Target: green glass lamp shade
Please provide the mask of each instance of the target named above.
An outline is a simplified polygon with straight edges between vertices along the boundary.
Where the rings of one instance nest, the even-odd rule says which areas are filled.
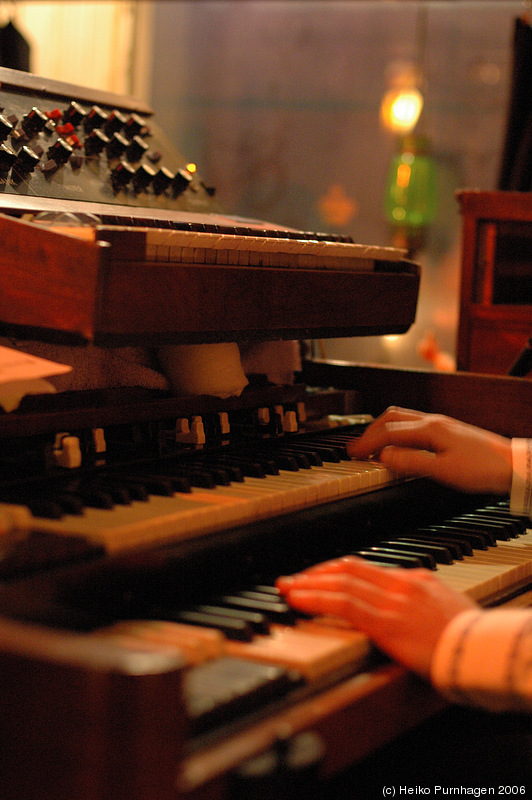
[[[429,154],[427,141],[418,137],[407,137],[401,141],[400,151],[393,158],[388,177],[385,196],[385,217],[394,226],[404,229],[417,229],[427,227],[433,220],[436,212],[437,196],[435,164]]]

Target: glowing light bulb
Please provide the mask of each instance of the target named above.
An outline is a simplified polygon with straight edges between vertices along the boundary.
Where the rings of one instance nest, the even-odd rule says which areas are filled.
[[[386,92],[381,103],[381,119],[386,127],[395,132],[404,134],[412,131],[417,123],[423,107],[423,98],[421,92],[415,87],[407,88],[393,88]]]

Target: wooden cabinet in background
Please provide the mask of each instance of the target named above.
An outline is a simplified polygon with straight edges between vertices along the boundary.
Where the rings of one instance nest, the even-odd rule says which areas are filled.
[[[462,216],[462,270],[459,325],[457,351],[457,366],[459,370],[495,374],[507,374],[532,335],[532,193],[509,192],[460,191],[457,196]]]

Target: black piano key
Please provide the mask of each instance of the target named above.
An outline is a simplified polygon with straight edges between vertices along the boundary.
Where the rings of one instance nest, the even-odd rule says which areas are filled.
[[[452,538],[458,538],[468,543],[472,549],[487,550],[489,545],[486,537],[482,536],[479,532],[457,524],[444,523],[440,525],[429,526],[430,529]]]
[[[146,487],[141,483],[135,483],[125,482],[125,486],[132,500],[135,501],[146,502],[149,498],[149,493]]]
[[[449,542],[444,542],[436,543],[435,539],[429,540],[428,538],[402,537],[396,541],[403,543],[408,543],[418,545],[427,549],[434,557],[438,563],[452,564],[455,559],[462,560],[463,556],[458,546],[454,545]]]
[[[175,492],[186,493],[190,493],[191,489],[191,483],[183,476],[172,478],[164,475],[150,474],[139,472],[139,475],[129,474],[124,476],[124,480],[131,484],[137,483],[142,486],[151,494],[162,496],[172,496]]]
[[[488,546],[496,546],[497,541],[496,534],[497,528],[487,523],[460,516],[461,517],[454,517],[448,520],[448,524],[460,526],[459,527],[474,531],[484,538]]]
[[[419,561],[419,565],[425,569],[436,570],[436,562],[432,555],[425,552],[421,552],[415,551],[415,547],[411,552],[405,547],[389,542],[382,542],[378,545],[366,548],[369,552],[380,553],[393,556],[397,555],[415,558]]]
[[[319,454],[315,449],[305,448],[300,448],[296,447],[283,447],[283,450],[294,454],[297,458],[302,460],[302,462],[307,464],[302,468],[308,468],[311,466],[323,466],[323,461]]]
[[[199,459],[196,459],[184,462],[175,464],[168,468],[161,467],[161,473],[167,474],[171,477],[176,476],[184,476],[188,477],[192,485],[200,485],[204,488],[212,488],[216,485],[229,485],[231,481],[227,470],[219,465]],[[200,482],[194,483],[193,477]]]
[[[332,448],[337,453],[341,460],[348,460],[349,458],[346,447],[346,439],[335,435],[329,434],[321,438],[320,436],[320,445]]]
[[[448,546],[453,544],[458,550],[461,556],[473,556],[473,549],[469,539],[460,536],[459,532],[454,532],[450,529],[448,532],[443,530],[444,526],[436,526],[428,528],[421,528],[410,534],[415,537],[419,536],[423,538],[428,537],[434,541],[444,543]],[[454,555],[455,559],[460,556]]]
[[[471,519],[482,524],[488,524],[495,533],[495,539],[508,540],[512,538],[516,538],[519,534],[519,526],[516,522],[515,526],[512,520],[496,519],[485,513],[480,511],[472,513],[468,513],[458,518],[461,519]]]
[[[284,452],[278,452],[270,455],[270,460],[276,465],[277,469],[286,471],[297,472],[299,469],[297,459],[292,455],[288,453]]]
[[[377,547],[375,550],[369,549],[357,551],[353,554],[365,559],[384,565],[405,568],[419,568],[422,566],[419,558],[396,553],[390,553],[378,552]]]
[[[191,486],[213,489],[217,484],[212,474],[209,470],[184,463],[178,463],[170,465],[165,463],[154,467],[154,474],[170,482],[173,491],[178,492],[182,492],[184,487],[188,487],[188,492]]]
[[[1,502],[17,505],[26,506],[35,517],[41,517],[49,519],[61,519],[64,514],[64,509],[60,502],[53,497],[52,493],[44,493],[36,492],[28,487],[28,489],[24,489],[12,490],[4,492],[0,495]]]
[[[283,447],[282,454],[294,460],[298,469],[310,469],[311,465],[311,461],[310,454],[293,449]]]
[[[258,592],[262,594],[268,594],[280,598],[281,594],[279,590],[276,586],[272,585],[261,584],[255,586],[250,590],[253,591]]]
[[[208,470],[184,468],[180,477],[185,479],[193,486],[200,488],[214,489],[216,486],[216,481],[212,472]],[[176,473],[172,477],[173,478],[177,477]]]
[[[252,627],[242,619],[236,619],[226,616],[191,610],[179,610],[175,611],[158,609],[156,614],[157,618],[216,629],[223,633],[229,639],[247,642],[252,641],[254,634]]]
[[[94,490],[80,491],[80,495],[85,505],[96,508],[111,510],[114,506],[113,498],[109,492],[101,490],[102,491]]]
[[[225,469],[228,475],[230,482],[240,483],[244,482],[244,474],[241,468],[234,464],[229,463],[225,464],[223,468]]]
[[[400,539],[384,541],[380,543],[381,547],[391,548],[413,555],[420,557],[424,566],[429,569],[437,569],[437,563],[453,563],[447,550],[448,560],[444,561],[441,559],[445,558],[445,548],[438,549],[419,543],[414,543]],[[427,557],[428,563],[423,560]]]
[[[212,476],[214,480],[216,485],[227,486],[231,484],[232,480],[230,476],[229,471],[225,469],[211,465],[206,465],[209,472]]]
[[[113,482],[102,481],[99,487],[100,491],[107,492],[111,497],[114,503],[121,505],[130,505],[132,500],[131,495],[126,486]]]
[[[85,506],[110,510],[114,507],[113,497],[107,488],[102,488],[97,481],[91,481],[69,480],[65,487],[67,493],[75,495]]]
[[[263,592],[255,587],[250,589],[244,589],[234,593],[235,597],[237,595],[243,597],[255,600],[260,600],[266,602],[271,602],[275,603],[277,600],[276,596],[269,592]]]
[[[498,508],[494,506],[487,506],[479,511],[483,514],[487,514],[495,519],[501,519],[512,522],[514,529],[518,532],[518,536],[526,533],[527,529],[531,524],[529,519],[527,523],[523,517],[515,516],[502,508]]]
[[[193,463],[199,468],[204,469],[212,473],[215,480],[218,485],[228,485],[233,482],[243,482],[244,476],[241,469],[235,465],[228,464],[222,462],[213,457],[208,459],[199,461]]]
[[[292,609],[283,601],[272,602],[272,598],[264,599],[257,599],[236,595],[224,595],[217,598],[213,602],[219,603],[230,607],[243,608],[265,614],[271,621],[289,625],[294,624],[297,618],[296,612]]]
[[[83,501],[77,495],[66,492],[62,493],[54,494],[52,499],[60,505],[63,510],[63,513],[67,514],[80,515],[83,513],[84,507]]]
[[[318,454],[323,462],[338,463],[343,460],[337,448],[327,446],[317,442],[308,443],[298,442],[291,445],[305,451],[310,451]]]
[[[265,615],[261,613],[248,611],[244,609],[229,608],[225,606],[211,604],[194,606],[191,610],[214,615],[218,615],[235,619],[240,619],[250,625],[254,632],[264,634],[269,633],[269,624]]]
[[[257,448],[253,453],[245,450],[242,451],[242,457],[249,460],[252,463],[258,462],[262,471],[263,471],[265,475],[279,475],[279,468],[274,458],[270,456],[270,454]],[[233,454],[231,454],[231,458],[233,458]]]
[[[263,463],[261,463],[259,459],[253,457],[249,458],[236,454],[231,453],[229,454],[219,456],[220,463],[234,466],[241,470],[244,476],[259,478],[265,478],[267,473]],[[277,472],[272,472],[269,474],[278,474],[278,469]]]
[[[531,521],[529,516],[510,513],[510,506],[508,501],[499,501],[494,507],[494,509],[503,511],[510,515],[513,519],[517,519],[521,521],[527,529],[531,527]]]
[[[33,497],[21,502],[29,508],[33,516],[37,517],[41,517],[49,519],[61,519],[64,514],[63,506],[55,500],[41,497]]]

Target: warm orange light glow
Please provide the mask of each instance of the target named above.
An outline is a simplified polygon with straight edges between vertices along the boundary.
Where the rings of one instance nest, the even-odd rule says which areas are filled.
[[[403,133],[407,133],[413,130],[420,116],[423,105],[423,98],[418,89],[412,87],[410,88],[397,88],[391,89],[385,93],[381,105],[381,118],[384,125],[394,132]]]
[[[401,188],[406,188],[409,184],[411,173],[411,167],[407,164],[402,164],[398,165],[396,183]]]
[[[186,165],[186,167],[187,171],[192,174],[196,172],[197,170],[197,165],[194,163],[190,163]]]

